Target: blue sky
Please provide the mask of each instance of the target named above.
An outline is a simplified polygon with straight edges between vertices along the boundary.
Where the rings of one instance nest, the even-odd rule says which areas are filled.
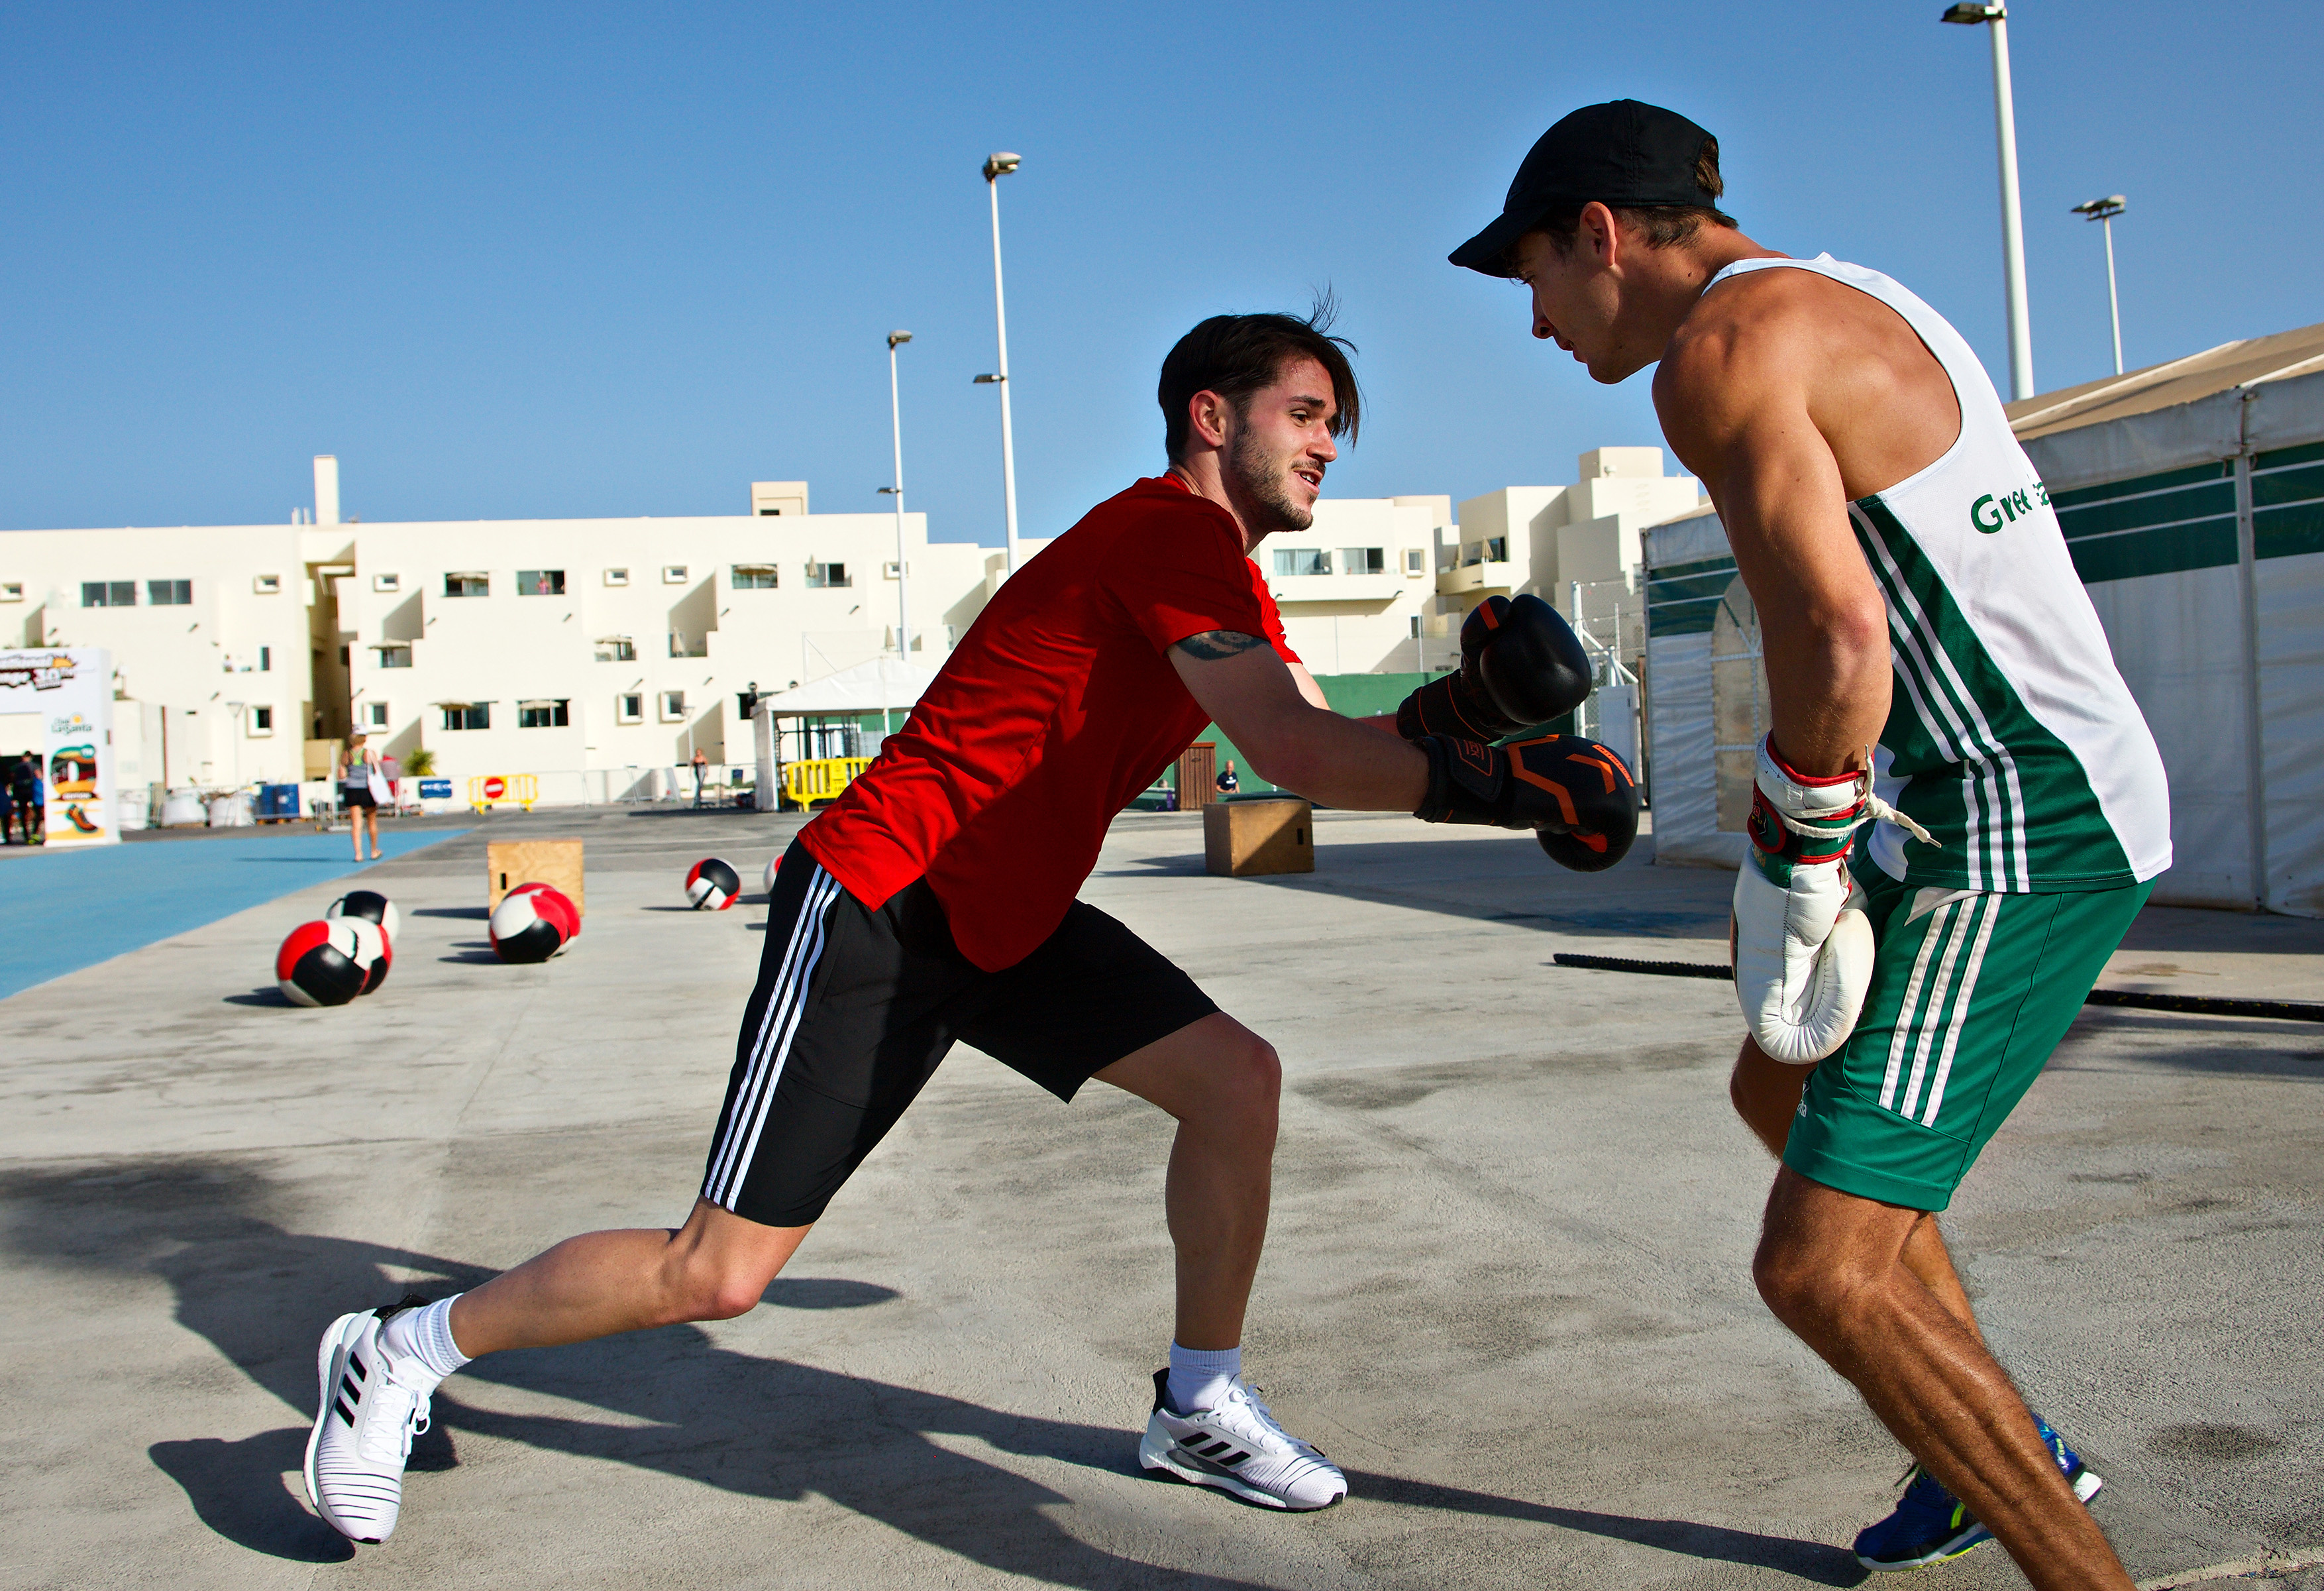
[[[1303,308],[1316,285],[1336,289],[1370,397],[1365,439],[1332,474],[1332,495],[1452,494],[1568,479],[1582,449],[1658,441],[1643,380],[1607,390],[1526,336],[1519,290],[1449,268],[1443,254],[1490,216],[1531,139],[1573,105],[1629,95],[1681,108],[1721,137],[1731,209],[1763,244],[1887,269],[1954,319],[1995,371],[2005,371],[1989,63],[1982,30],[1939,25],[1940,4],[1572,5],[611,6],[23,5],[0,24],[0,528],[271,522],[309,500],[309,457],[338,454],[347,511],[374,520],[744,512],[751,478],[809,478],[816,511],[880,511],[890,463],[883,334],[903,326],[907,486],[939,538],[998,541],[1001,509],[993,354],[983,154],[1004,147],[1026,156],[1003,190],[1022,528],[1051,535],[1160,458],[1154,373],[1175,336],[1220,309]],[[2068,206],[2114,190],[2131,198],[2116,235],[2130,364],[2324,319],[2324,222],[2311,196],[2324,149],[2311,79],[2324,29],[2313,6],[2025,0],[2011,16],[2037,376],[2046,391],[2109,370],[2101,240]]]

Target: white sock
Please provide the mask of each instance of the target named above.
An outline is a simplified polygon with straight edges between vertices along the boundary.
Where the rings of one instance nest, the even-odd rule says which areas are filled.
[[[400,1311],[389,1318],[380,1336],[392,1374],[405,1385],[413,1385],[425,1379],[428,1391],[470,1361],[455,1344],[448,1319],[452,1299],[446,1299],[426,1306]]]
[[[1177,1412],[1187,1413],[1213,1407],[1240,1370],[1240,1347],[1212,1351],[1185,1349],[1174,1340],[1169,1349],[1168,1397]]]

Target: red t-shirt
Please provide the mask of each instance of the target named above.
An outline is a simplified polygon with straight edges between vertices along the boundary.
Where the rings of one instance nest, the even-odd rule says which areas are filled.
[[[1294,663],[1277,609],[1230,513],[1168,476],[1142,480],[1100,505],[1006,581],[873,763],[801,832],[801,844],[858,900],[873,910],[924,875],[945,908],[956,944],[973,964],[994,972],[1021,960],[1054,931],[1093,865],[1111,819],[1176,758],[1208,721],[1165,653],[1175,642],[1213,629],[1261,635]]]

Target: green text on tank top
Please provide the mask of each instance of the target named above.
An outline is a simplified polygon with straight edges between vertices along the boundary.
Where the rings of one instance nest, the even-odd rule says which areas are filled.
[[[1879,793],[1929,829],[1938,844],[1908,843],[1898,826],[1877,823],[1863,847],[1886,874],[1916,885],[2008,893],[2057,893],[2122,886],[2153,878],[2171,864],[2168,792],[2162,760],[2069,555],[2043,486],[2014,435],[1993,384],[1965,341],[1939,314],[1888,276],[1823,255],[1812,259],[1752,258],[1727,266],[1711,283],[1758,269],[1806,269],[1868,294],[1900,314],[1946,371],[1960,409],[1960,434],[1945,454],[1903,481],[1850,503],[1849,519],[1886,605],[1896,688],[1874,763]]]

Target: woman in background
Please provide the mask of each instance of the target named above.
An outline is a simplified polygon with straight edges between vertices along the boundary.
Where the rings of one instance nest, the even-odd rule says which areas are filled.
[[[373,783],[380,778],[378,755],[366,746],[366,736],[359,731],[351,735],[340,762],[338,776],[342,805],[349,814],[355,860],[364,860],[364,834],[368,820],[371,840],[370,859],[376,860],[382,856],[377,828],[378,802]]]

